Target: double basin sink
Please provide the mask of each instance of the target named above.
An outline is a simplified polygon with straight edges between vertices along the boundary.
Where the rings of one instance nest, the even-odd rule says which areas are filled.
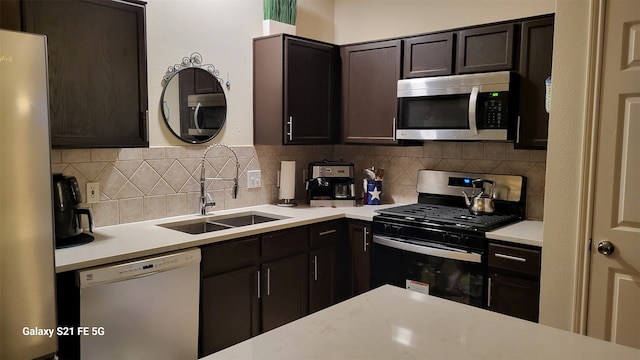
[[[234,214],[209,216],[191,220],[163,224],[159,224],[159,226],[178,231],[191,234],[199,234],[228,229],[274,221],[288,218],[288,217],[252,211]]]

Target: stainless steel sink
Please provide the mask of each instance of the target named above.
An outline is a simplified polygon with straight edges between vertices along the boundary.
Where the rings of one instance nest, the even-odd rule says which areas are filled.
[[[166,228],[191,234],[199,234],[221,230],[269,222],[288,218],[288,217],[263,213],[253,212],[247,212],[235,214],[212,216],[178,222],[162,224],[157,225]]]

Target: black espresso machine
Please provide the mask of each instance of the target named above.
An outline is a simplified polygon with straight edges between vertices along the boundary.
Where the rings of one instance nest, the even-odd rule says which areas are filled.
[[[325,160],[318,162],[313,162],[309,164],[308,174],[309,178],[306,183],[307,197],[307,203],[311,206],[354,206],[356,203],[355,197],[354,174],[354,164],[341,161],[331,161]]]

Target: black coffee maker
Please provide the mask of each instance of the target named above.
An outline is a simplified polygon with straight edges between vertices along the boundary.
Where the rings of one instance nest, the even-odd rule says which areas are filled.
[[[90,209],[86,208],[80,208],[79,205],[82,201],[82,199],[77,180],[75,177],[61,174],[53,174],[53,188],[55,228],[55,240],[56,248],[61,248],[84,244],[93,241],[94,237],[83,232],[81,215],[87,215],[90,229],[93,233],[93,219]]]
[[[306,183],[307,196],[307,200],[310,206],[355,206],[354,175],[354,165],[349,162],[324,160],[320,162],[313,162],[309,164],[309,178]]]

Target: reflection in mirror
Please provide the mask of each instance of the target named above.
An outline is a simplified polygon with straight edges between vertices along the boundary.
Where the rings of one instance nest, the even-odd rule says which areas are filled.
[[[184,58],[181,64],[177,64],[169,68],[163,79],[164,89],[161,96],[161,110],[166,124],[175,136],[188,143],[203,143],[212,139],[218,134],[224,125],[226,117],[226,99],[224,91],[221,85],[222,81],[218,76],[219,72],[213,65],[201,65],[202,59],[200,54],[194,53],[188,58]]]

